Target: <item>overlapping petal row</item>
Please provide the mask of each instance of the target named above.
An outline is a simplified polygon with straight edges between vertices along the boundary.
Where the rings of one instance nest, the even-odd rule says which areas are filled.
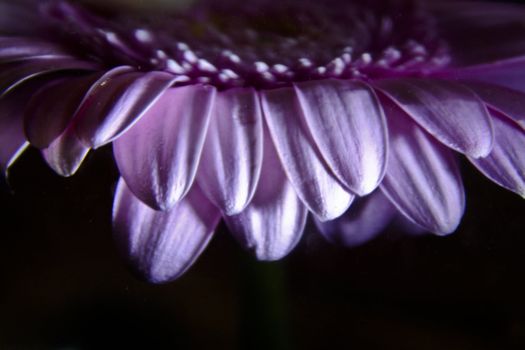
[[[90,150],[112,143],[115,160],[121,175],[115,195],[113,214],[115,236],[122,252],[149,281],[162,282],[177,278],[187,269],[205,248],[221,218],[240,242],[262,260],[277,260],[288,254],[300,240],[309,213],[327,239],[349,245],[362,243],[380,232],[396,217],[403,217],[416,229],[442,235],[452,233],[459,224],[465,208],[465,197],[457,156],[463,156],[492,181],[525,197],[525,55],[465,66],[465,62],[428,73],[372,79],[320,79],[264,89],[249,87],[218,88],[205,84],[187,84],[179,75],[163,71],[145,71],[125,65],[106,68],[98,62],[75,56],[62,46],[26,35],[20,36],[0,36],[0,166],[6,171],[28,145],[39,148],[50,167],[65,177],[74,174]]]

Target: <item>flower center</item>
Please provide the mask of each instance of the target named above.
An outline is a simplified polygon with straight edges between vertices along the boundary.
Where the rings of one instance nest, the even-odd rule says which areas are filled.
[[[437,35],[431,15],[409,1],[383,2],[376,0],[350,2],[334,0],[316,2],[292,0],[257,0],[246,3],[222,0],[221,4],[205,1],[184,14],[96,15],[64,2],[56,3],[46,9],[56,22],[56,27],[74,40],[79,52],[90,52],[90,57],[108,65],[129,64],[143,70],[164,70],[180,76],[189,83],[209,83],[221,88],[237,86],[274,87],[300,81],[330,78],[350,78],[371,79],[378,77],[405,75],[423,75],[448,64],[450,60],[446,44]]]

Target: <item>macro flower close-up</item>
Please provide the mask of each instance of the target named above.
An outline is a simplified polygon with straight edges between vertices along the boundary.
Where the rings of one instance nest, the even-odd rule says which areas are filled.
[[[221,219],[236,239],[260,260],[277,260],[287,256],[302,238],[308,218],[329,241],[350,246],[361,244],[379,234],[397,217],[408,231],[444,235],[453,233],[460,224],[467,199],[458,163],[467,161],[494,183],[525,197],[525,8],[520,5],[445,1],[329,1],[318,2],[253,0],[248,2],[228,1],[199,1],[180,11],[124,11],[66,1],[1,2],[0,7],[0,164],[8,179],[10,166],[29,148],[38,149],[49,166],[61,176],[73,176],[89,153],[110,144],[120,174],[113,202],[113,232],[117,246],[138,273],[153,283],[175,280],[189,268],[206,247]]]
[[[524,211],[525,183],[525,5],[521,1],[341,0],[150,0],[0,0],[0,260],[2,283],[0,290],[0,349],[197,348],[288,349],[333,347],[427,349],[504,349],[525,347],[525,285],[521,276],[525,261]]]

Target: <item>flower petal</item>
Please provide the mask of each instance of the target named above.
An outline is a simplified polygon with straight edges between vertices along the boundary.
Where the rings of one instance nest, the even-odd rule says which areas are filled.
[[[209,199],[227,215],[237,214],[243,210],[252,198],[258,181],[261,167],[263,146],[262,137],[262,122],[261,109],[258,97],[253,89],[238,88],[218,93],[211,114],[210,123],[203,151],[197,178],[200,186],[207,195]]]
[[[226,223],[236,238],[248,249],[254,252],[259,260],[271,261],[283,258],[294,248],[301,238],[306,223],[307,211],[296,194],[285,174],[270,138],[266,136],[265,141],[264,160],[256,192],[251,202],[244,211],[237,215],[225,217]]]
[[[125,182],[121,179],[118,184],[113,205],[113,218],[114,236],[120,250],[125,255],[136,270],[147,280],[154,283],[161,283],[173,280],[179,277],[191,266],[206,247],[220,218],[219,212],[205,197],[198,188],[194,188],[186,198],[169,211],[163,212],[153,210],[134,197],[126,186]]]
[[[127,66],[122,66],[110,70],[95,83],[85,97],[77,112],[78,122],[76,126],[76,130],[80,139],[86,146],[97,148],[110,142],[117,138],[134,124],[176,80],[177,78],[167,72],[153,71],[146,73],[138,72]]]
[[[295,84],[295,86],[303,113],[311,134],[324,158],[339,180],[353,192],[359,195],[365,195],[373,191],[378,185],[384,174],[387,155],[387,138],[386,125],[382,109],[372,89],[360,81],[327,80]]]
[[[390,224],[394,229],[399,231],[406,235],[417,236],[428,235],[430,232],[426,229],[410,220],[404,215],[402,213],[398,212],[394,219]]]
[[[493,181],[503,187],[515,192],[525,198],[525,131],[512,121],[493,113],[493,120],[495,131],[495,143],[492,151],[486,158],[473,159],[469,159],[480,171]]]
[[[382,232],[394,218],[397,212],[395,208],[379,189],[365,197],[357,199],[350,209],[342,216],[334,220],[325,222],[315,221],[316,225],[320,231],[329,241],[349,247],[357,246],[365,243],[374,238]]]
[[[26,140],[23,130],[23,114],[26,103],[29,98],[31,93],[30,89],[18,89],[11,94],[0,98],[0,170],[6,173],[8,169],[29,144]]]
[[[123,177],[133,193],[144,202],[153,208],[167,209],[171,207],[187,193],[193,183],[197,170],[209,122],[211,109],[215,95],[215,89],[209,86],[195,85],[168,89],[160,99],[145,113],[144,117],[122,136],[113,143],[116,162]]]
[[[384,105],[390,132],[390,147],[387,171],[380,187],[386,195],[403,214],[416,223],[432,232],[439,234],[447,234],[453,232],[458,225],[463,214],[465,203],[464,191],[460,174],[452,152],[434,140],[414,123],[410,119],[401,109],[385,100]]]
[[[503,86],[523,92],[525,92],[525,54],[524,56],[488,64],[484,64],[463,68],[453,68],[438,73],[439,77],[448,79],[465,80],[471,80],[482,81]]]
[[[525,92],[521,92],[497,85],[473,81],[469,81],[467,82],[463,82],[466,86],[477,94],[487,105],[515,121],[517,123],[525,130]]]
[[[71,57],[63,48],[58,45],[44,41],[41,39],[37,39],[29,37],[10,37],[0,36],[0,63],[12,62],[32,58],[48,58],[52,57],[56,58],[60,57],[64,58]]]
[[[52,58],[33,58],[21,61],[9,63],[5,63],[1,65],[0,74],[0,96],[6,94],[21,83],[38,76],[49,73],[67,70],[91,70],[95,68],[95,64],[74,59],[61,57],[56,57]]]
[[[80,103],[92,84],[100,77],[100,73],[87,76],[68,78],[54,81],[47,85],[37,92],[29,102],[28,107],[25,113],[24,124],[26,136],[33,146],[40,148],[45,148],[49,146],[51,142],[62,134],[72,119]]]
[[[0,169],[6,173],[8,169],[29,145],[24,134],[23,122],[24,114],[27,104],[33,93],[49,82],[45,79],[35,79],[24,83],[15,89],[9,94],[0,97]]]
[[[291,87],[264,91],[261,96],[264,116],[267,123],[274,143],[286,173],[298,195],[309,209],[322,220],[330,220],[342,215],[350,205],[354,196],[343,189],[336,179],[331,175],[308,132],[302,120],[300,108],[294,91]]]
[[[375,85],[385,93],[421,126],[445,145],[457,151],[475,158],[485,156],[491,151],[493,140],[493,132],[491,122],[486,108],[476,95],[466,88],[458,84],[436,79],[388,79],[379,81]]]
[[[58,174],[65,177],[73,175],[79,168],[81,164],[89,152],[90,148],[84,146],[77,137],[72,127],[69,127],[46,148],[42,150],[42,154],[48,165]]]

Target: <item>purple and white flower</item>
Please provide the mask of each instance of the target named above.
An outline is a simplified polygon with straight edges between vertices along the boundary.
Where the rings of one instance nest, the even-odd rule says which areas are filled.
[[[455,232],[465,209],[465,195],[458,164],[458,156],[467,158],[480,172],[499,185],[525,197],[525,6],[474,2],[354,1],[328,0],[319,2],[299,0],[201,1],[183,12],[133,12],[102,10],[64,0],[0,2],[0,166],[6,171],[29,145],[40,149],[46,162],[61,176],[74,175],[89,151],[111,144],[121,177],[115,195],[113,212],[114,232],[119,248],[141,274],[154,283],[177,279],[204,250],[221,218],[236,238],[260,260],[277,260],[287,255],[300,240],[310,213],[322,233],[330,240],[352,245],[364,242],[383,230],[394,217],[403,217],[419,229],[443,235]]]

